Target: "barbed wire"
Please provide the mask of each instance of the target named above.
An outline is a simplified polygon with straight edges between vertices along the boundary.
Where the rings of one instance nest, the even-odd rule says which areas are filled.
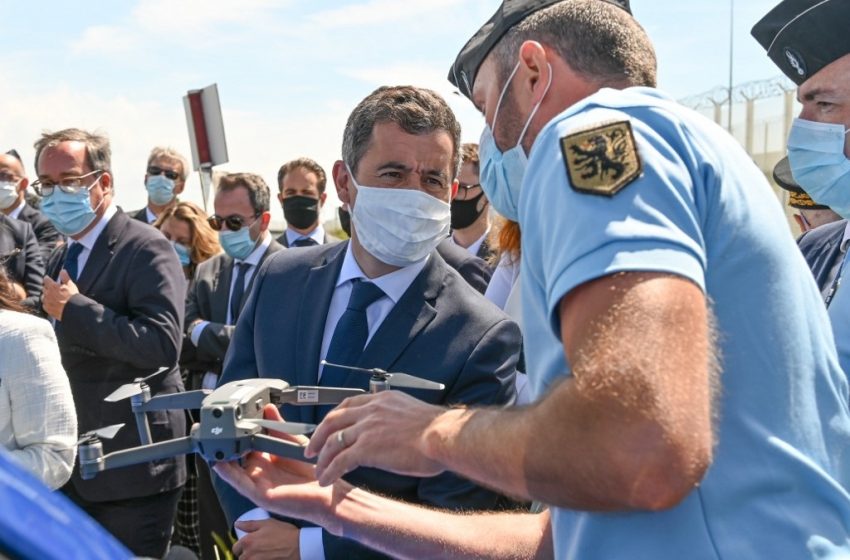
[[[740,84],[732,88],[732,103],[739,103],[780,96],[796,89],[796,85],[783,75],[768,79],[756,80]],[[718,86],[705,92],[680,99],[679,103],[696,110],[729,104],[730,93],[727,87]]]

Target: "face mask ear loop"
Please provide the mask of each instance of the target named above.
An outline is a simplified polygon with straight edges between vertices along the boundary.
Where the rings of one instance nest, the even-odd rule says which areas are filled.
[[[493,122],[490,128],[494,131],[497,120],[498,115],[503,99],[514,76],[517,72],[520,66],[520,62],[518,61],[511,73],[502,90],[499,98],[497,104],[494,114]]]
[[[553,78],[552,69],[551,64],[547,63],[547,66],[549,71],[549,75],[546,88],[542,97],[540,101],[536,104],[527,121],[521,133],[516,145],[521,145],[523,139],[536,113],[542,104],[543,101],[551,86]]]

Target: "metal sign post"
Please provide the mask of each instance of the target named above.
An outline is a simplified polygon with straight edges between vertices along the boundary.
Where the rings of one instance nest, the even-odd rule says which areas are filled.
[[[208,214],[212,206],[213,188],[213,166],[228,162],[228,157],[223,122],[217,85],[213,84],[205,88],[197,90],[190,90],[183,99],[192,151],[193,165],[194,169],[199,172],[204,206]]]

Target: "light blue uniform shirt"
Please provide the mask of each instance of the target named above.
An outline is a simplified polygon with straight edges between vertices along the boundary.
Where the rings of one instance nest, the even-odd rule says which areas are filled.
[[[850,435],[847,382],[838,365],[828,319],[814,280],[793,240],[780,206],[765,178],[741,147],[718,126],[651,89],[633,88],[625,91],[603,90],[565,111],[546,126],[533,145],[519,203],[523,240],[522,271],[526,361],[536,398],[569,372],[560,340],[558,306],[562,296],[589,280],[622,271],[665,271],[690,279],[706,292],[716,317],[723,370],[714,460],[701,485],[674,508],[660,512],[585,513],[559,508],[552,509],[556,559],[772,559],[831,558],[850,553],[850,497],[841,484],[847,482]],[[644,173],[613,197],[579,193],[569,184],[559,139],[604,122],[630,120]]]
[[[842,267],[839,273],[837,288],[829,307],[829,315],[838,352],[839,361],[844,372],[850,372],[850,268],[847,256],[850,252],[844,255]]]

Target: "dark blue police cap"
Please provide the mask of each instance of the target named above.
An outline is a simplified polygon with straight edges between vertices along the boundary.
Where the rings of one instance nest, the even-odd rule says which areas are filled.
[[[473,36],[461,50],[450,70],[448,78],[464,95],[471,99],[472,95],[472,88],[478,69],[491,50],[507,32],[511,28],[533,13],[558,3],[563,0],[504,0],[495,13]],[[602,0],[620,7],[630,13],[629,0]]]
[[[793,82],[800,85],[824,67],[845,55],[850,53],[850,32],[847,27],[850,22],[850,3],[846,0],[783,0],[756,24],[752,29],[752,35],[767,51],[768,55]]]
[[[789,192],[789,198],[788,203],[792,208],[809,210],[826,209],[830,207],[814,202],[810,197],[797,183],[792,175],[788,158],[784,156],[775,166],[773,170],[773,177],[778,186]]]

